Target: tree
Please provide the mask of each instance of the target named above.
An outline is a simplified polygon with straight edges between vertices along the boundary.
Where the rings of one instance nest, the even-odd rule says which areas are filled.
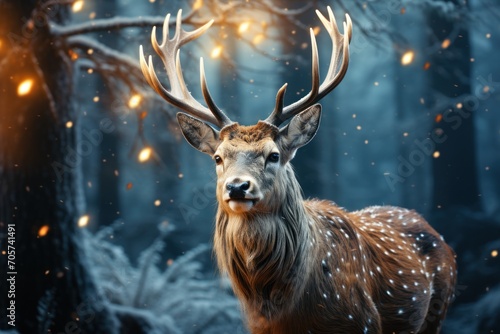
[[[66,7],[60,5],[51,6],[45,1],[3,1],[1,13],[10,12],[9,18],[2,21],[2,36],[8,36],[8,48],[13,51],[4,58],[1,70],[2,76],[11,80],[2,80],[2,106],[0,130],[0,171],[2,182],[0,193],[2,206],[0,217],[3,232],[11,225],[15,231],[15,259],[9,268],[8,278],[15,278],[15,297],[10,298],[2,287],[2,314],[7,309],[7,305],[15,305],[15,319],[2,316],[1,328],[8,328],[5,323],[6,319],[12,320],[21,333],[73,330],[78,327],[87,332],[102,333],[113,333],[115,320],[105,307],[98,305],[101,299],[87,270],[88,265],[82,255],[78,241],[77,221],[79,200],[77,185],[78,167],[85,149],[82,142],[78,146],[74,127],[68,126],[74,111],[71,99],[71,77],[68,73],[68,57],[49,28],[48,20],[63,24],[69,15]],[[1,256],[2,268],[7,268],[6,257]],[[6,281],[6,274],[2,269],[2,281]],[[2,236],[2,246],[6,238]]]
[[[99,72],[115,90],[125,97],[142,90],[143,77],[136,61],[96,40],[83,35],[100,31],[112,31],[133,27],[149,27],[163,24],[164,17],[99,19],[81,24],[68,24],[70,5],[82,5],[77,1],[53,0],[1,1],[0,12],[3,16],[0,25],[2,59],[0,63],[0,73],[5,80],[1,80],[0,143],[0,204],[1,243],[4,254],[0,258],[2,282],[10,278],[11,285],[2,284],[0,304],[2,311],[0,328],[7,329],[13,325],[22,333],[70,332],[105,333],[126,332],[126,328],[137,328],[137,334],[148,319],[135,319],[141,315],[124,314],[110,309],[96,287],[87,258],[82,252],[80,225],[85,225],[87,217],[82,215],[83,200],[80,167],[83,159],[102,142],[103,135],[112,131],[112,121],[101,123],[99,128],[79,133],[78,120],[75,114],[73,71],[79,65]],[[202,14],[206,12],[214,16],[217,24],[232,21],[225,16],[239,7],[248,10],[269,8],[267,2],[235,2],[229,5],[207,0],[206,7],[190,10],[183,20],[186,24],[197,26],[208,21]],[[8,318],[3,314],[8,307],[15,308],[10,314],[16,314]],[[15,290],[15,297],[7,292]]]
[[[429,13],[429,25],[432,31],[430,42],[437,50],[431,57],[431,86],[437,113],[433,129],[433,138],[440,138],[435,140],[436,148],[435,158],[433,162],[433,172],[434,176],[433,197],[434,207],[438,209],[443,208],[463,207],[475,210],[481,209],[476,166],[476,147],[474,121],[474,114],[475,102],[471,97],[471,51],[467,21],[460,19],[460,15],[452,16],[447,11],[441,11],[436,8]],[[465,14],[469,5],[455,0],[447,0],[446,3],[454,7],[456,12]]]

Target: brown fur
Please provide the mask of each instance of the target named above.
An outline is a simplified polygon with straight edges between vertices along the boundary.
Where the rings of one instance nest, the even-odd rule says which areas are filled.
[[[220,134],[221,142],[216,153],[224,157],[224,163],[217,167],[218,179],[217,194],[219,202],[214,241],[214,247],[220,269],[229,275],[235,292],[242,304],[250,331],[255,333],[437,333],[453,295],[456,278],[456,270],[453,252],[425,220],[414,211],[393,207],[372,207],[349,213],[331,202],[315,200],[304,201],[289,161],[281,161],[278,168],[270,167],[265,162],[266,152],[280,148],[275,142],[277,134],[275,127],[261,122],[253,127],[242,127],[236,124],[223,129]],[[232,212],[222,199],[225,180],[236,175],[251,177],[258,190],[263,197],[250,212],[242,214]]]

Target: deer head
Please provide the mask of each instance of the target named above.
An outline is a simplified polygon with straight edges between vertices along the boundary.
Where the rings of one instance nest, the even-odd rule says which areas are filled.
[[[182,45],[200,36],[211,26],[213,20],[193,32],[186,32],[181,27],[181,11],[178,12],[175,36],[170,40],[168,36],[169,14],[166,18],[163,27],[163,39],[160,45],[156,38],[156,29],[152,30],[152,45],[163,60],[171,87],[170,91],[164,88],[156,76],[151,57],[146,63],[141,45],[140,52],[140,61],[142,70],[148,83],[166,100],[184,111],[176,116],[184,137],[194,148],[213,157],[216,165],[217,177],[217,194],[220,206],[225,212],[233,214],[246,214],[271,210],[273,201],[280,201],[280,196],[285,190],[281,181],[289,179],[291,170],[289,163],[298,148],[307,144],[314,136],[320,123],[321,107],[317,102],[335,88],[345,76],[349,61],[349,44],[352,32],[352,24],[348,14],[344,23],[344,35],[340,34],[332,10],[328,7],[328,20],[318,10],[316,12],[330,36],[333,45],[329,68],[324,81],[320,84],[318,52],[314,32],[310,30],[312,53],[312,88],[308,94],[291,105],[284,106],[284,97],[287,85],[283,85],[277,94],[274,110],[267,119],[251,126],[243,126],[231,121],[216,105],[209,93],[205,76],[203,58],[200,59],[200,74],[201,88],[207,107],[196,101],[188,91],[183,78],[180,61],[179,50]]]

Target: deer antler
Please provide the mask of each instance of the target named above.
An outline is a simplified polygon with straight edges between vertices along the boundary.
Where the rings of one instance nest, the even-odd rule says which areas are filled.
[[[327,8],[329,16],[328,21],[317,9],[316,12],[330,36],[333,44],[331,58],[328,72],[324,80],[320,85],[319,65],[317,45],[314,33],[312,29],[310,30],[312,53],[312,87],[310,92],[305,96],[291,105],[284,107],[284,95],[288,84],[284,84],[279,90],[277,94],[275,107],[273,111],[266,121],[277,126],[278,126],[295,115],[316,103],[335,88],[341,82],[345,75],[348,67],[349,59],[349,43],[351,39],[352,31],[352,22],[348,14],[346,14],[346,22],[343,23],[344,35],[340,34],[334,15],[329,5]]]
[[[166,17],[163,26],[163,32],[162,43],[159,45],[156,37],[156,27],[152,27],[151,40],[153,47],[164,63],[167,74],[170,84],[170,91],[167,90],[160,82],[155,72],[151,54],[146,62],[141,44],[140,49],[140,63],[142,71],[149,85],[154,88],[156,92],[168,102],[181,109],[185,112],[195,117],[215,125],[221,128],[232,123],[232,122],[215,104],[209,92],[206,81],[203,61],[200,57],[200,78],[202,93],[208,108],[196,101],[187,89],[182,72],[180,60],[180,47],[185,44],[201,36],[212,24],[212,20],[196,30],[189,32],[183,30],[181,26],[182,10],[178,10],[175,33],[173,38],[169,40],[169,27],[170,13]]]

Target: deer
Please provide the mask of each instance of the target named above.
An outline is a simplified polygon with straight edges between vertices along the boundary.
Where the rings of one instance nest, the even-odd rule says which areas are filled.
[[[166,101],[181,110],[176,116],[180,130],[189,144],[199,151],[213,157],[217,177],[216,186],[217,209],[213,245],[217,265],[221,273],[229,278],[234,293],[239,300],[250,332],[254,334],[327,333],[438,333],[454,295],[457,273],[454,252],[422,216],[412,210],[391,206],[373,206],[351,213],[329,200],[305,199],[291,164],[297,150],[311,141],[318,130],[321,113],[319,101],[336,87],[344,78],[349,64],[349,45],[352,34],[352,21],[347,13],[343,25],[343,35],[339,32],[333,11],[328,7],[328,19],[317,9],[317,15],[331,38],[333,47],[328,72],[320,84],[318,51],[314,31],[310,31],[312,54],[312,87],[310,92],[292,104],[284,106],[285,84],[277,91],[274,109],[266,119],[248,127],[233,121],[215,104],[207,86],[203,58],[199,58],[201,90],[206,106],[196,100],[188,90],[181,70],[180,47],[202,35],[212,24],[213,20],[190,32],[182,29],[182,11],[178,12],[174,37],[169,38],[170,13],[164,18],[162,44],[157,41],[156,28],[152,28],[151,39],[152,46],[163,62],[170,85],[170,90],[164,87],[156,75],[151,54],[146,62],[142,46],[140,46],[140,66],[148,84]]]

